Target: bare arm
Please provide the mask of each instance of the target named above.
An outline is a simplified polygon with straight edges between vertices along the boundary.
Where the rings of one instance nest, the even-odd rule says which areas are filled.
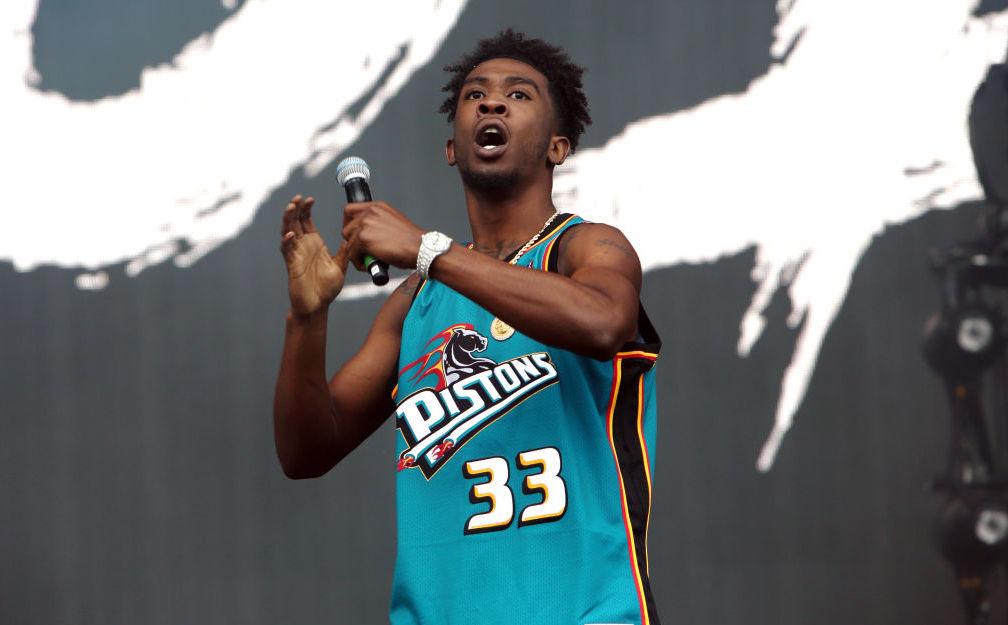
[[[285,475],[295,479],[318,477],[329,470],[373,432],[393,410],[387,384],[396,370],[402,323],[409,306],[417,278],[411,277],[388,298],[376,317],[362,347],[327,383],[325,356],[329,304],[342,288],[347,264],[345,244],[331,257],[310,220],[311,199],[303,200],[298,196],[293,199],[284,212],[281,249],[288,269],[291,309],[288,313],[284,345],[274,397],[274,431],[277,454]]]
[[[394,410],[388,384],[396,373],[402,324],[418,279],[413,275],[391,294],[378,313],[361,349],[339,369],[327,384],[325,377],[326,311],[304,319],[288,313],[285,340],[274,400],[274,430],[277,453],[286,475],[294,479],[317,477],[326,473],[375,431]]]
[[[632,247],[619,230],[604,224],[584,223],[571,230],[560,242],[558,274],[511,265],[457,245],[435,260],[431,268],[431,276],[473,300],[525,334],[542,342],[598,359],[610,359],[626,341],[635,337],[641,277],[640,262]]]

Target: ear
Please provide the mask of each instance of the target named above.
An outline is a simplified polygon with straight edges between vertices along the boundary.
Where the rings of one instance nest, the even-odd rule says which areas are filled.
[[[548,160],[553,167],[563,163],[570,151],[570,143],[568,139],[562,136],[552,136],[548,151]]]
[[[456,164],[456,162],[454,150],[453,139],[449,138],[446,142],[445,150],[445,154],[448,165],[454,167]]]

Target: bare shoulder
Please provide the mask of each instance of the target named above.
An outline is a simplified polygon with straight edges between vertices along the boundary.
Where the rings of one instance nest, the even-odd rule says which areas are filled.
[[[639,288],[641,271],[640,260],[634,248],[626,237],[618,228],[603,223],[581,222],[563,234],[558,244],[558,270],[561,274],[569,276],[581,267],[588,266],[598,266],[610,268],[626,275],[634,281]]]

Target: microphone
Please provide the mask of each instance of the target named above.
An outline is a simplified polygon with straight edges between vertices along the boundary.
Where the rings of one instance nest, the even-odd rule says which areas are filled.
[[[368,202],[372,201],[372,196],[369,188],[370,170],[366,162],[362,158],[352,156],[343,159],[336,168],[337,182],[345,188],[348,203]],[[364,264],[371,277],[374,284],[378,286],[385,285],[389,280],[387,263],[377,259],[370,255],[365,255]]]

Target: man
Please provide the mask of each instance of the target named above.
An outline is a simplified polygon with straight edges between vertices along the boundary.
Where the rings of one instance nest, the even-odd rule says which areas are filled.
[[[575,147],[589,119],[579,69],[561,49],[508,30],[478,44],[451,72],[443,111],[454,126],[445,151],[448,164],[459,168],[474,242],[467,246],[422,229],[383,201],[346,205],[342,245],[332,257],[311,222],[312,199],[296,196],[284,211],[281,248],[288,268],[291,305],[274,406],[276,446],[283,469],[290,478],[316,477],[328,471],[394,412],[399,433],[397,458],[398,550],[391,613],[392,624],[658,624],[648,582],[646,540],[656,423],[653,367],[661,343],[639,304],[641,266],[632,246],[617,229],[556,212],[551,197],[553,171]],[[342,288],[348,261],[359,269],[365,252],[398,267],[418,269],[382,306],[362,348],[326,383],[324,362],[328,306]]]

